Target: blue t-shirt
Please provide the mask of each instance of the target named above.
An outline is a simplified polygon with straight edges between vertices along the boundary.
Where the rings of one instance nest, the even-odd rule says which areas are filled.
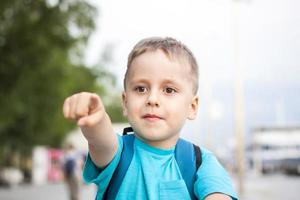
[[[143,142],[139,139],[135,137],[134,146],[134,152],[132,160],[116,197],[117,200],[130,200],[134,199],[143,200],[147,199],[151,200],[190,199],[190,197],[184,181],[181,175],[180,170],[175,159],[174,148],[168,149],[161,149],[150,146]],[[197,172],[196,179],[194,186],[194,192],[197,198],[201,200],[205,198],[208,195],[217,192],[226,194],[232,197],[232,199],[237,199],[237,195],[234,191],[230,178],[227,173],[217,160],[213,154],[201,147],[202,155],[202,163]],[[123,145],[123,141],[121,136],[118,136],[119,148],[114,158],[106,168],[102,169],[96,168],[89,155],[84,168],[83,175],[85,182],[90,183],[94,183],[98,186],[97,199],[101,200],[112,176],[119,162]]]

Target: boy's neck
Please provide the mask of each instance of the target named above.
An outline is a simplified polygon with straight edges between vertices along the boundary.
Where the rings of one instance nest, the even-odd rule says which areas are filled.
[[[143,142],[150,146],[161,149],[169,149],[175,146],[179,138],[179,134],[175,135],[171,138],[169,138],[165,140],[161,140],[157,141],[153,140],[149,140],[141,137],[137,134],[135,132],[135,136]]]

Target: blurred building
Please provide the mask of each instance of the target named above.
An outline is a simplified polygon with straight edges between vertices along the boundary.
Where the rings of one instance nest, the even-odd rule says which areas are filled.
[[[252,134],[253,136],[253,151],[252,157],[253,163],[256,170],[263,173],[269,173],[277,171],[283,171],[287,173],[295,173],[300,174],[300,127],[284,127],[278,128],[260,128],[253,130]]]

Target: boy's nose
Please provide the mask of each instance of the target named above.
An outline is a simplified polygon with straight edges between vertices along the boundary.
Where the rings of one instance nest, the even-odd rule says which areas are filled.
[[[160,105],[159,102],[157,94],[154,92],[150,92],[148,97],[147,100],[146,104],[149,106],[156,106],[156,107]]]

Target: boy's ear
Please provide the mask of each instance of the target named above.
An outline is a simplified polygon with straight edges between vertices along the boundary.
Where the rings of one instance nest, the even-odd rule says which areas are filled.
[[[122,96],[122,100],[123,114],[126,118],[127,115],[127,98],[126,93],[127,92],[123,91]]]
[[[196,118],[199,104],[199,97],[196,95],[195,95],[192,100],[190,106],[188,115],[188,119],[190,120],[194,120]]]

